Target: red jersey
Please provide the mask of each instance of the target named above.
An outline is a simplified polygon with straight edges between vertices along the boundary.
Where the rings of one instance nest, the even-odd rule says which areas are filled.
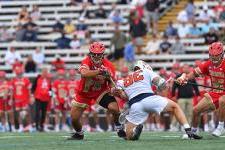
[[[51,89],[51,81],[47,78],[43,78],[41,75],[37,80],[36,87],[34,95],[35,98],[40,100],[43,101],[49,101],[51,100],[51,96],[50,96],[49,92]]]
[[[210,60],[203,62],[199,67],[202,74],[207,75],[210,77],[211,81],[211,83],[212,87],[225,89],[225,61],[224,59],[218,67],[214,66]],[[225,93],[223,90],[220,90],[212,89],[212,92],[219,93]]]
[[[67,85],[67,81],[63,79],[56,79],[53,83],[53,87],[52,85],[53,91],[54,91],[56,95],[56,100],[57,98],[58,102],[62,104],[66,102],[65,101],[67,98],[68,94]]]
[[[70,98],[75,97],[75,94],[78,81],[76,80],[69,80],[67,84],[67,88],[68,92]]]
[[[30,94],[31,84],[29,79],[25,77],[21,77],[23,78],[16,78],[12,79],[13,96],[13,99],[17,102],[29,102]]]
[[[0,101],[3,100],[8,100],[9,99],[9,95],[11,90],[11,86],[10,82],[9,82],[5,80],[6,81],[0,81]]]
[[[101,93],[109,89],[109,85],[107,81],[105,80],[103,76],[99,75],[98,76],[90,78],[82,78],[78,81],[78,85],[76,90],[78,94],[84,96],[88,98],[94,98],[98,97]],[[79,70],[80,71],[85,68],[92,70],[96,70],[96,69],[89,56],[87,56],[81,63]],[[115,69],[113,65],[108,59],[104,58],[102,61],[102,65],[106,68],[114,79],[115,79]]]
[[[210,86],[211,84],[210,85],[210,80],[209,76],[206,76],[202,77],[198,77],[196,78],[196,82],[200,85]],[[203,87],[199,86],[199,89],[200,93],[205,92],[206,92],[207,89]]]

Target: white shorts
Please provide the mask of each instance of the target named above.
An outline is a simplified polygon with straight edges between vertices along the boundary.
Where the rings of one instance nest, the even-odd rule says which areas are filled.
[[[147,97],[142,100],[138,102],[133,104],[130,109],[129,112],[129,113],[126,117],[127,120],[132,123],[136,125],[138,125],[144,123],[147,119],[150,112],[152,112],[160,114],[164,109],[167,106],[168,102],[167,98],[161,96],[155,95]]]

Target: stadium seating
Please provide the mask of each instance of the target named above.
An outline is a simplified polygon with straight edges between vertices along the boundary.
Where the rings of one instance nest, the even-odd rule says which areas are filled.
[[[67,66],[78,66],[78,64],[83,57],[79,54],[87,54],[87,49],[73,50],[61,50],[57,49],[56,44],[52,41],[58,37],[59,37],[59,34],[51,34],[51,27],[55,22],[55,16],[59,17],[63,22],[67,19],[72,18],[74,25],[78,23],[77,19],[79,15],[79,10],[82,10],[81,6],[68,6],[69,0],[59,0],[55,1],[51,0],[43,1],[45,0],[30,0],[28,1],[22,0],[18,1],[12,1],[14,2],[6,1],[0,2],[1,9],[0,10],[0,24],[5,26],[10,27],[17,25],[17,23],[15,20],[22,6],[28,6],[29,10],[33,5],[38,5],[42,14],[41,20],[36,22],[40,28],[39,27],[39,32],[38,39],[43,42],[30,42],[28,43],[20,42],[0,43],[0,57],[2,58],[0,61],[0,68],[4,70],[10,70],[10,67],[4,65],[4,56],[6,51],[10,47],[16,47],[21,54],[24,60],[26,56],[32,53],[36,47],[40,47],[44,49],[44,53],[46,56],[46,64],[50,63],[55,57],[58,54],[62,55],[66,53],[66,55],[62,57],[67,64],[73,64]],[[200,54],[188,55],[170,55],[166,56],[164,55],[150,56],[144,55],[137,56],[137,59],[142,59],[147,61],[152,60],[158,60],[157,64],[152,64],[153,67],[159,67],[170,68],[172,65],[172,63],[178,60],[182,62],[186,62],[193,65],[193,60],[200,59],[206,59],[207,55],[201,53],[207,50],[207,46],[204,45],[204,39],[200,38],[195,39],[183,39],[182,42],[189,45],[186,49],[186,53],[198,53]],[[90,19],[86,21],[92,34],[92,38],[104,41],[108,49],[110,44],[110,40],[114,27],[110,19]],[[123,16],[128,17],[130,9],[130,6],[126,5],[118,5],[116,9],[120,9]],[[161,16],[165,12],[168,5],[171,1],[161,0],[162,4],[160,6],[163,11],[161,11]],[[126,21],[120,25],[120,29],[126,33],[129,31],[129,26]],[[207,5],[210,7],[217,5],[217,2],[207,2]],[[201,9],[202,3],[200,2],[196,2],[197,10]],[[90,10],[95,10],[99,7],[94,5],[87,8]],[[112,7],[106,4],[104,7],[106,10],[110,11]],[[225,24],[221,22],[220,27],[224,27]]]

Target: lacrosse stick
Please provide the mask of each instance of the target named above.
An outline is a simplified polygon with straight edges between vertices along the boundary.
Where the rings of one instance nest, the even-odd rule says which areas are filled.
[[[188,81],[187,80],[186,84],[194,85],[195,86],[199,86],[212,89],[220,90],[225,91],[225,89],[222,88],[209,86],[195,83]],[[175,83],[176,82],[178,84],[180,83],[175,79],[173,79]]]

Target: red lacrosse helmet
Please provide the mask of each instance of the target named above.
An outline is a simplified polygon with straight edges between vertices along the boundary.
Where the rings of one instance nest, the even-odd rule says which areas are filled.
[[[104,44],[103,44],[99,42],[93,42],[90,46],[89,51],[92,53],[96,54],[100,54],[104,53],[105,49],[105,48]]]
[[[95,42],[91,44],[89,49],[90,53],[89,56],[90,54],[91,59],[95,66],[101,66],[102,61],[104,57],[105,46],[101,43],[99,42]]]
[[[6,74],[4,71],[0,71],[0,78],[5,78]]]
[[[223,45],[221,42],[215,42],[211,44],[209,48],[209,57],[212,63],[216,65],[219,65],[223,59],[224,54]]]

